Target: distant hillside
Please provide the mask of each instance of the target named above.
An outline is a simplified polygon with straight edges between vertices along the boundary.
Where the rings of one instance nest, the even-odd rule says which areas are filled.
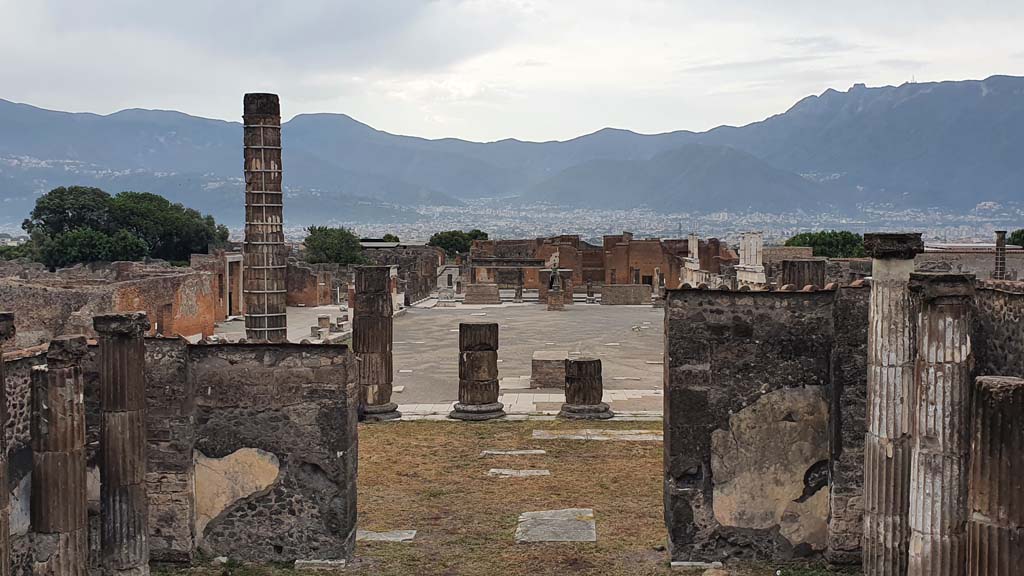
[[[1024,78],[997,76],[981,81],[905,84],[898,87],[867,88],[858,84],[846,92],[832,90],[803,99],[786,112],[744,127],[721,127],[702,133],[680,131],[648,136],[610,128],[563,142],[433,140],[388,134],[339,114],[301,114],[284,125],[286,218],[292,223],[401,217],[395,205],[457,205],[461,199],[492,197],[553,200],[574,206],[706,211],[726,207],[781,211],[817,207],[847,208],[859,202],[889,202],[908,207],[969,208],[982,201],[1024,202]],[[102,186],[112,192],[130,188],[161,193],[215,214],[219,219],[236,223],[241,219],[241,124],[164,111],[128,110],[105,116],[56,112],[0,100],[0,201],[6,214],[26,213],[37,194],[59,185],[74,183]]]

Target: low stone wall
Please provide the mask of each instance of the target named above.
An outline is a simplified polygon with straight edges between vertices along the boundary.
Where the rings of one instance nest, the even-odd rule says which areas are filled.
[[[553,388],[564,389],[565,383],[567,351],[537,351],[532,355],[530,388]]]
[[[499,290],[497,284],[470,284],[465,286],[465,296],[464,303],[476,305],[490,305],[501,304],[501,300]]]
[[[601,287],[600,296],[600,303],[604,305],[640,305],[651,304],[652,289],[651,286],[643,284],[607,284]]]

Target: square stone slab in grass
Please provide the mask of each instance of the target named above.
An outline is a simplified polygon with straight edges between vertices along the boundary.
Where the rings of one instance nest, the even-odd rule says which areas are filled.
[[[554,430],[533,430],[531,438],[542,440],[587,440],[610,441],[663,441],[663,436],[661,432],[652,430],[623,430],[601,429],[579,429],[562,431]]]
[[[546,455],[546,450],[522,449],[514,449],[510,450],[483,450],[480,455],[481,457],[492,456],[514,456],[537,455]]]
[[[527,512],[520,514],[515,534],[516,543],[535,542],[597,542],[595,517],[592,509],[564,509],[533,512]]]
[[[397,530],[380,532],[357,530],[357,541],[380,542],[409,542],[413,540],[416,534],[416,530]]]
[[[520,478],[544,476],[550,476],[551,474],[549,470],[543,469],[526,469],[522,470],[508,469],[490,469],[487,474],[489,476],[503,478]]]

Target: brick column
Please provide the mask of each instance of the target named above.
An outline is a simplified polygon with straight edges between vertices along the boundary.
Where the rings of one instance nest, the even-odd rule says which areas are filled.
[[[867,431],[865,439],[863,568],[865,576],[903,576],[907,570],[910,457],[910,442],[913,394],[916,318],[908,286],[914,266],[914,256],[924,250],[920,233],[882,233],[865,235],[864,244],[873,261],[869,320],[867,415]]]
[[[30,523],[38,539],[34,551],[34,573],[58,576],[85,576],[88,563],[87,497],[86,484],[84,383],[80,364],[88,349],[85,336],[60,336],[50,343],[47,355],[47,365],[34,367],[32,375],[31,439],[33,454]]]
[[[995,231],[996,240],[995,255],[995,264],[992,278],[996,280],[1002,280],[1006,279],[1006,231]]]
[[[970,444],[970,402],[973,362],[970,333],[974,275],[960,274],[912,273],[910,289],[921,302],[917,325],[914,421],[911,457],[908,573],[912,576],[963,576],[966,559],[967,471]]]
[[[488,420],[505,416],[502,403],[498,402],[499,386],[497,362],[498,336],[498,323],[460,323],[459,394],[459,399],[449,417],[455,419],[477,421]]]
[[[246,338],[251,341],[286,342],[287,338],[286,298],[287,248],[284,243],[283,222],[282,164],[280,106],[278,95],[256,93],[244,95],[243,129],[245,192],[244,269],[243,275],[244,289]]]
[[[969,475],[967,569],[967,576],[1018,576],[1024,568],[1024,455],[1024,379],[1006,377],[984,376],[978,378],[974,389],[973,408],[973,425]]]
[[[10,527],[9,515],[10,509],[7,469],[7,447],[6,434],[0,432],[0,576],[11,576],[11,561],[9,537]],[[8,417],[6,391],[6,375],[2,351],[3,345],[9,340],[13,340],[16,332],[14,314],[10,312],[0,312],[0,416],[1,432],[6,428]]]
[[[94,327],[100,338],[100,376],[101,414],[100,447],[101,514],[100,559],[105,574],[128,576],[149,575],[148,508],[146,480],[147,450],[145,416],[145,382],[144,378],[145,348],[143,336],[151,326],[144,312],[99,315],[94,318]]]
[[[393,378],[392,353],[393,339],[393,310],[390,288],[390,266],[360,266],[355,269],[355,307],[353,311],[353,350],[356,354],[357,370],[357,380],[360,389],[363,418],[367,421],[380,421],[396,419],[401,417],[396,404],[391,401]]]
[[[565,400],[558,415],[563,418],[574,419],[610,419],[614,415],[607,404],[602,401],[603,395],[602,364],[600,359],[582,358],[566,360],[565,385]]]
[[[523,303],[524,276],[524,272],[522,268],[519,268],[517,272],[517,284],[516,284],[513,302],[516,303]]]

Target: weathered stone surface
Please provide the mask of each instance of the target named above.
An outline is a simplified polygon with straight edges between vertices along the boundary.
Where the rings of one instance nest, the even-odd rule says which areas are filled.
[[[393,312],[390,289],[390,266],[360,266],[355,269],[355,304],[353,324],[353,348],[358,366],[357,379],[361,395],[362,413],[373,416],[365,419],[369,421],[380,421],[400,418],[401,414],[397,410],[397,405],[391,402],[393,375],[392,355],[393,341]]]
[[[793,546],[808,545],[815,550],[823,550],[827,542],[828,498],[827,475],[828,453],[828,410],[820,387],[777,389],[730,417],[728,429],[713,432],[711,440],[711,469],[713,481],[713,503],[715,519],[724,526],[743,529],[778,530]]]
[[[550,476],[551,474],[549,470],[543,469],[500,469],[495,468],[488,471],[487,475],[492,477],[507,478],[522,478],[544,476]]]
[[[579,429],[570,431],[535,430],[531,433],[533,439],[544,440],[584,440],[607,441],[636,441],[640,442],[653,441],[662,441],[662,434],[655,431],[647,430],[588,429]]]
[[[552,388],[565,389],[565,367],[568,356],[568,351],[560,350],[543,350],[534,352],[531,362],[531,373],[530,388]]]
[[[241,500],[266,489],[278,479],[280,471],[280,462],[274,454],[259,449],[243,448],[221,458],[209,458],[198,451],[195,455],[195,480],[196,500],[195,507],[196,513],[195,530],[200,543],[207,524],[230,506]]]
[[[602,364],[600,359],[592,358],[575,358],[566,360],[565,396],[566,401],[562,406],[558,417],[581,420],[603,420],[612,418],[613,414],[608,405],[601,401],[603,396]]]
[[[864,246],[867,253],[874,259],[899,259],[903,260],[912,259],[918,254],[924,252],[924,246],[921,233],[866,233],[864,237]]]
[[[469,421],[481,421],[504,417],[503,404],[497,401],[500,387],[497,367],[498,323],[460,323],[459,388],[459,400],[449,414],[450,418]]]
[[[597,538],[595,517],[592,509],[564,509],[535,512],[527,512],[520,514],[515,534],[516,543],[541,542],[596,542]]]
[[[417,530],[397,530],[382,532],[359,530],[357,533],[357,541],[374,542],[410,542],[414,540]]]
[[[496,305],[501,304],[501,299],[498,284],[479,283],[477,284],[469,284],[465,286],[465,293],[464,304],[473,305]]]
[[[605,284],[601,290],[601,297],[600,304],[605,305],[646,305],[651,303],[652,290],[651,286],[644,284]]]

